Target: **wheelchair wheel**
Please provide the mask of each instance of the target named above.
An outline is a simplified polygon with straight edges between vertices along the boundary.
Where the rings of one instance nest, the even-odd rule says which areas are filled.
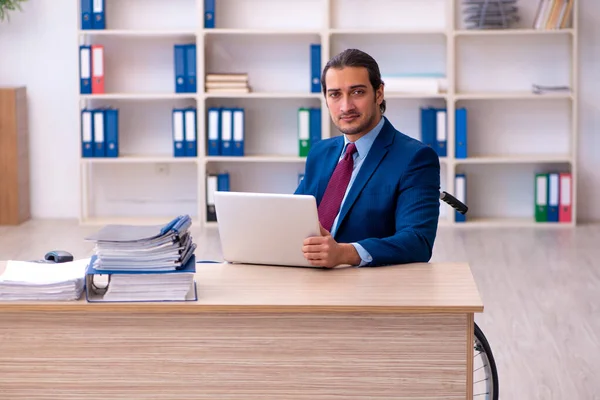
[[[475,322],[474,329],[474,359],[473,364],[474,368],[473,377],[473,398],[483,400],[498,400],[499,394],[499,385],[496,364],[489,343],[481,330]]]

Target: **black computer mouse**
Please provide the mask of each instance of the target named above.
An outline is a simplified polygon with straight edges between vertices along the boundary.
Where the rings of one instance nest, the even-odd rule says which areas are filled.
[[[74,259],[73,255],[68,252],[60,250],[54,250],[56,251],[51,251],[45,254],[45,255],[44,259],[51,262],[59,263],[70,262],[74,260]]]

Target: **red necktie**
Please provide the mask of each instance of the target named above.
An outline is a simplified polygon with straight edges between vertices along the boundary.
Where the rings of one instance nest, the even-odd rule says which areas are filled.
[[[319,205],[318,210],[319,219],[321,224],[327,231],[331,231],[333,223],[338,213],[349,182],[350,180],[353,168],[353,155],[356,150],[356,145],[350,142],[342,159],[337,165],[330,179],[322,199]]]

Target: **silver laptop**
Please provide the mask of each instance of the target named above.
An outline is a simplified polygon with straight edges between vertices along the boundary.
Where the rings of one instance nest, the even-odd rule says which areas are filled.
[[[302,248],[304,239],[311,236],[320,236],[320,229],[316,201],[313,196],[304,195],[217,191],[213,194],[224,261],[232,263],[258,264],[307,267],[314,267],[303,256]]]

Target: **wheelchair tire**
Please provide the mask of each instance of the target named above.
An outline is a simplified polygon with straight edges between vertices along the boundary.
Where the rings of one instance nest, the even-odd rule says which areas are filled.
[[[475,322],[474,327],[474,332],[476,347],[478,347],[477,342],[480,347],[475,349],[476,350],[484,353],[488,363],[491,376],[490,375],[491,382],[490,387],[491,391],[490,395],[485,400],[498,400],[499,396],[499,386],[497,369],[494,357],[493,356],[491,348],[488,341],[483,332]]]

